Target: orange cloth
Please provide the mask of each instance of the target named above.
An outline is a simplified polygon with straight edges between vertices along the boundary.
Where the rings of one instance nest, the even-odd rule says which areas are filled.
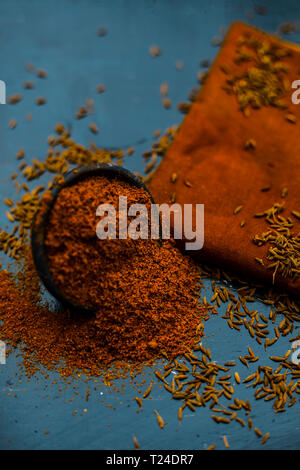
[[[172,194],[176,193],[176,202],[183,204],[204,203],[205,219],[204,248],[192,253],[201,260],[242,274],[256,281],[267,281],[271,283],[273,272],[255,262],[254,257],[263,258],[265,266],[271,262],[266,260],[269,244],[258,248],[252,241],[255,235],[270,230],[264,218],[253,218],[254,214],[270,208],[277,202],[285,203],[284,217],[289,217],[292,210],[300,211],[300,105],[294,105],[290,99],[294,91],[291,87],[284,98],[288,105],[288,110],[270,106],[263,106],[259,109],[250,108],[250,115],[246,118],[240,109],[235,94],[227,94],[222,87],[226,84],[226,76],[220,66],[226,66],[231,74],[241,74],[241,66],[233,62],[237,49],[237,42],[243,33],[248,32],[260,40],[277,44],[290,50],[292,54],[282,60],[288,65],[287,80],[291,83],[300,77],[300,47],[280,40],[242,23],[233,23],[217,56],[206,80],[188,114],[185,118],[174,141],[168,150],[150,184],[150,190],[156,203],[171,202]],[[276,274],[275,285],[280,285],[300,293],[300,278],[295,282]],[[256,140],[256,148],[245,150],[245,142],[250,139]],[[287,122],[285,116],[292,112],[296,117],[296,123]],[[234,209],[240,205],[244,206],[239,214],[233,215]],[[175,171],[179,177],[173,184],[170,177]],[[281,197],[282,188],[288,188],[288,194],[285,198]],[[299,232],[299,222],[295,219],[294,233]],[[267,185],[271,185],[271,189],[265,193],[260,190]],[[183,183],[186,179],[192,184],[190,188]],[[247,224],[241,229],[240,225],[243,219]],[[250,65],[246,63],[241,65],[246,68]]]

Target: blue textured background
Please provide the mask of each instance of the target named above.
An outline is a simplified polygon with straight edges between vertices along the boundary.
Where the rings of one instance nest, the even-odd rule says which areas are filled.
[[[0,105],[0,126],[1,198],[16,195],[9,177],[16,167],[15,155],[21,146],[25,149],[27,162],[33,157],[43,158],[47,148],[46,140],[56,123],[61,122],[72,126],[73,138],[87,146],[92,139],[100,147],[136,147],[135,154],[125,163],[128,168],[141,171],[143,166],[142,152],[151,146],[153,131],[181,122],[182,117],[176,109],[176,102],[185,100],[191,88],[197,84],[196,77],[202,59],[213,59],[217,51],[211,44],[211,39],[235,20],[242,20],[273,33],[283,21],[296,21],[299,17],[299,1],[263,1],[268,10],[265,16],[252,14],[255,3],[251,1],[107,0],[103,1],[89,0],[0,0],[0,78],[6,82],[8,96],[20,92],[24,95],[23,101],[16,106]],[[16,365],[12,356],[6,365],[0,365],[0,449],[133,449],[132,434],[136,435],[143,449],[203,449],[212,444],[224,449],[222,436],[226,434],[232,449],[262,448],[254,433],[236,423],[216,425],[210,418],[211,411],[200,408],[195,414],[185,410],[182,425],[178,426],[177,415],[178,402],[170,399],[168,393],[156,387],[150,400],[145,401],[143,411],[137,415],[132,385],[126,386],[124,394],[103,388],[92,392],[88,402],[85,401],[85,383],[78,383],[79,395],[73,395],[71,388],[61,392],[58,385],[49,386],[49,381],[29,381],[24,377],[21,384],[15,377]],[[272,434],[264,449],[299,449],[300,408],[299,402],[285,413],[275,415],[270,404],[263,402],[254,403],[252,392],[241,385],[235,387],[237,396],[251,401],[254,410],[251,415],[256,426]],[[262,348],[243,331],[239,333],[230,330],[220,314],[206,322],[204,344],[210,347],[214,359],[222,363],[246,353],[248,344],[260,355],[262,365],[269,362]],[[95,100],[96,114],[79,121],[73,117],[88,96]],[[169,96],[172,101],[171,110],[165,110],[161,104],[159,92],[160,84],[166,81],[169,85]],[[48,71],[48,79],[37,79],[25,70],[25,65],[29,62]],[[272,349],[272,354],[284,354],[290,347],[288,339],[282,338]],[[158,428],[153,408],[157,409],[168,423],[163,431]],[[154,59],[149,56],[149,47],[156,43],[162,50],[162,56]],[[93,137],[88,128],[88,122],[96,122],[99,127],[99,135]],[[21,89],[24,81],[33,79],[36,84],[35,89],[27,91]],[[242,379],[252,371],[252,367],[237,366]],[[48,104],[39,107],[33,102],[37,96],[45,96]],[[107,91],[99,96],[94,90],[99,83],[106,84]],[[100,26],[108,29],[107,37],[97,37],[97,31]],[[8,128],[8,121],[13,118],[19,123],[14,131]],[[6,224],[4,204],[0,213],[1,228]],[[184,62],[183,70],[177,71],[174,64],[178,59]],[[288,39],[299,42],[299,34],[292,34]],[[256,304],[263,314],[269,310],[264,305]],[[33,113],[32,123],[25,120],[28,112]],[[104,406],[112,404],[116,409]]]

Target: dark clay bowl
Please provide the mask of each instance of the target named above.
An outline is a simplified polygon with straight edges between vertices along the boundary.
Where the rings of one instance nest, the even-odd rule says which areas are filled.
[[[88,314],[92,314],[93,310],[86,306],[75,304],[64,296],[55,283],[50,271],[44,243],[45,239],[45,228],[47,224],[47,219],[55,201],[61,189],[65,187],[70,186],[79,181],[88,177],[98,175],[103,175],[109,178],[118,178],[131,184],[139,188],[143,188],[150,196],[151,202],[154,203],[153,199],[147,188],[141,180],[130,171],[122,167],[107,163],[99,163],[83,167],[76,168],[64,174],[64,182],[60,185],[54,186],[51,190],[51,199],[46,209],[41,215],[38,210],[33,222],[31,232],[31,245],[34,263],[39,276],[46,288],[61,304],[70,309],[82,312]]]

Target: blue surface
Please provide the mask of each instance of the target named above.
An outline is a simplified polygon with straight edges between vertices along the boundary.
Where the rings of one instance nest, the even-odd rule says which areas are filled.
[[[242,20],[273,33],[283,21],[296,21],[299,16],[299,2],[288,0],[284,2],[263,1],[268,10],[267,15],[251,15],[255,2],[250,1],[144,0],[111,1],[77,0],[32,1],[28,0],[2,0],[0,22],[1,63],[0,78],[6,82],[8,96],[20,92],[24,95],[23,101],[16,106],[0,105],[1,198],[16,195],[9,177],[16,167],[15,155],[21,146],[25,149],[27,162],[33,157],[43,158],[47,148],[46,139],[59,121],[72,126],[73,138],[87,146],[92,139],[98,146],[115,148],[135,145],[136,151],[126,162],[127,168],[142,171],[143,165],[142,152],[151,146],[153,132],[181,122],[182,117],[176,109],[176,102],[185,100],[191,88],[197,84],[196,77],[202,59],[213,59],[218,49],[210,44],[212,37],[220,35],[220,28],[227,28],[233,20]],[[0,365],[0,449],[133,449],[132,433],[144,449],[203,449],[212,444],[224,449],[222,436],[227,435],[231,449],[262,448],[254,433],[236,423],[216,425],[210,418],[211,411],[202,408],[193,413],[185,410],[182,425],[178,426],[177,413],[178,403],[170,398],[168,393],[156,386],[151,400],[145,400],[143,411],[137,414],[137,405],[133,399],[137,393],[128,383],[122,393],[105,388],[94,390],[92,384],[89,402],[85,400],[86,384],[80,380],[77,384],[78,396],[70,388],[60,392],[60,385],[49,385],[49,380],[29,381],[24,377],[21,384],[15,377],[16,365],[12,355],[6,365]],[[272,434],[264,449],[299,449],[300,410],[299,402],[285,413],[275,415],[270,404],[259,401],[255,403],[251,391],[240,385],[235,387],[237,397],[251,400],[254,410],[251,415],[256,426]],[[261,358],[261,364],[269,364],[262,348],[243,331],[230,330],[220,314],[205,323],[204,345],[211,348],[213,359],[221,363],[246,354],[248,343]],[[95,100],[96,114],[82,120],[74,120],[77,109],[88,97]],[[161,82],[168,82],[172,108],[166,111],[161,104],[159,89]],[[38,79],[24,69],[28,62],[48,71],[48,79]],[[290,347],[287,336],[272,347],[272,354],[284,354]],[[157,409],[168,424],[162,431],[158,428],[153,408]],[[149,47],[156,43],[162,50],[162,55],[157,58],[150,58]],[[88,122],[95,122],[99,127],[99,134],[93,137],[88,128]],[[22,85],[27,80],[35,80],[36,89],[24,91]],[[36,106],[34,101],[37,96],[46,96],[46,106]],[[241,365],[237,368],[242,379],[252,371]],[[100,95],[95,92],[96,85],[105,83],[107,91]],[[2,204],[0,215],[1,228],[6,225],[5,209]],[[106,37],[97,37],[97,29],[102,26],[108,29]],[[8,129],[8,123],[13,117],[19,122],[15,130]],[[178,59],[184,62],[183,70],[177,71],[174,64]],[[263,314],[269,310],[260,304],[254,304]],[[292,34],[288,39],[299,42],[299,34]],[[28,112],[33,114],[32,122],[25,121]],[[210,298],[209,289],[205,294]]]

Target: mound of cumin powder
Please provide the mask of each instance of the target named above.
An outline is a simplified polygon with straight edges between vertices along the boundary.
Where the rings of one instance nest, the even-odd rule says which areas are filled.
[[[127,238],[123,240],[115,239],[100,240],[96,233],[96,227],[101,218],[95,214],[99,204],[111,204],[116,211],[116,234],[118,238],[119,218],[119,196],[126,197],[128,207],[134,204],[143,204],[150,213],[150,195],[144,190],[119,179],[102,176],[93,176],[82,180],[61,190],[50,213],[45,232],[45,243],[49,266],[55,282],[64,295],[76,304],[87,306],[96,309],[103,306],[107,295],[107,289],[112,289],[118,284],[116,296],[123,292],[138,274],[145,249],[149,250],[151,245],[148,241],[134,240]],[[133,218],[128,216],[128,223]],[[154,249],[158,242],[152,244]]]
[[[17,285],[5,271],[1,273],[0,305],[1,335],[12,346],[21,345],[28,373],[42,365],[49,369],[58,369],[62,375],[71,375],[78,369],[90,375],[100,375],[111,366],[125,369],[128,365],[138,367],[144,363],[151,363],[162,356],[171,358],[187,352],[198,342],[202,333],[202,320],[207,314],[207,309],[199,304],[200,275],[197,266],[177,249],[171,240],[160,243],[156,240],[133,240],[129,239],[99,240],[96,234],[96,226],[100,219],[96,215],[96,208],[103,202],[112,202],[116,208],[119,195],[127,196],[128,205],[139,202],[148,205],[151,201],[147,192],[120,181],[97,176],[82,181],[60,191],[51,211],[46,228],[46,248],[51,272],[58,286],[65,296],[82,305],[93,306],[96,315],[88,317],[78,313],[65,310],[55,311],[42,303],[38,288],[38,280],[30,254],[27,258],[27,266],[22,280]]]

